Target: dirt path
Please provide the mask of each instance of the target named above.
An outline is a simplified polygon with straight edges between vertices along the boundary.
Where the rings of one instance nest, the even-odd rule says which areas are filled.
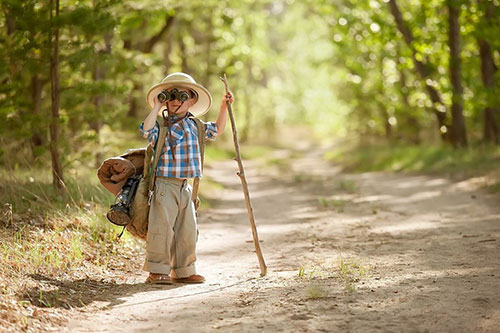
[[[202,212],[199,224],[200,231],[198,269],[208,280],[202,285],[151,286],[142,284],[146,273],[134,284],[126,284],[111,301],[99,304],[101,311],[80,315],[69,321],[66,331],[96,332],[141,331],[165,332],[254,331],[282,332],[349,331],[420,332],[431,331],[466,332],[477,331],[500,332],[500,253],[499,249],[500,211],[499,198],[477,189],[475,180],[457,183],[437,177],[379,173],[347,175],[321,161],[321,151],[302,156],[294,155],[291,164],[275,163],[280,170],[254,162],[245,164],[263,251],[269,270],[268,277],[260,278],[244,201],[234,161],[219,162],[205,172],[224,187],[212,194],[217,199],[215,207]],[[291,152],[281,151],[278,157],[286,160]]]

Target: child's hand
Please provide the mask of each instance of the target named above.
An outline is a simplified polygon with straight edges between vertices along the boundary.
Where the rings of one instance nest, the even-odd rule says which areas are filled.
[[[231,104],[234,102],[234,97],[231,91],[229,91],[228,94],[224,95],[222,101],[222,103],[226,103]]]
[[[157,96],[154,96],[154,109],[158,109],[157,110],[161,108],[165,103],[166,105],[166,100],[164,103],[160,103]]]

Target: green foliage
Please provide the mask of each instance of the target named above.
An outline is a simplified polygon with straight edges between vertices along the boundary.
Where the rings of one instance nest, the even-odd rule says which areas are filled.
[[[444,173],[467,176],[487,173],[498,169],[500,161],[500,150],[495,146],[482,146],[471,149],[464,148],[460,149],[455,149],[451,147],[442,145],[434,146],[419,146],[403,144],[397,144],[389,147],[385,145],[376,145],[362,146],[354,148],[325,153],[325,159],[343,164],[346,170],[361,172],[370,171],[403,171]]]
[[[70,171],[78,157],[85,157],[86,165],[97,165],[112,150],[107,145],[109,136],[131,133],[139,140],[137,128],[148,112],[143,94],[169,72],[186,71],[212,92],[214,109],[204,120],[214,120],[224,91],[218,77],[225,72],[236,97],[234,108],[241,141],[268,142],[281,136],[283,126],[299,124],[312,128],[306,136],[318,135],[329,140],[335,136],[359,137],[365,140],[372,137],[401,142],[435,142],[440,135],[431,107],[435,107],[450,119],[451,89],[449,70],[447,3],[442,1],[396,1],[414,38],[411,46],[405,43],[391,13],[388,1],[320,1],[302,0],[216,1],[162,2],[147,0],[61,1],[59,16],[51,20],[51,2],[0,0],[0,164],[6,165],[5,155],[15,163],[51,166],[49,153],[51,108],[50,60],[54,52],[53,33],[59,28],[59,76],[60,80],[59,137],[57,144],[65,171]],[[464,114],[471,143],[483,138],[484,108],[500,106],[500,70],[493,73],[494,84],[487,88],[481,79],[481,60],[477,41],[484,40],[490,47],[494,66],[500,67],[499,14],[499,1],[459,1]],[[444,104],[433,106],[425,86],[435,88]],[[424,79],[417,74],[415,60],[421,61],[429,75]],[[259,153],[244,151],[248,158]],[[230,134],[218,141],[230,141]]]

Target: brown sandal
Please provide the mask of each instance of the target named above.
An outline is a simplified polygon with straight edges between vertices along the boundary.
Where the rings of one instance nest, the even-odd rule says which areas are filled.
[[[167,285],[172,284],[172,280],[170,276],[167,274],[150,274],[146,280],[145,282],[147,283],[156,284],[165,284]]]
[[[172,281],[175,283],[190,283],[192,284],[201,283],[205,282],[205,278],[203,276],[194,274],[188,277],[180,278],[172,278]]]

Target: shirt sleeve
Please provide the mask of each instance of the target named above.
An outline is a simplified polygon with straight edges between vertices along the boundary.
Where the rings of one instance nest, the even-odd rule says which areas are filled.
[[[214,122],[205,122],[205,139],[209,141],[213,141],[216,139],[218,132],[218,128],[216,123]]]
[[[143,129],[144,123],[141,123],[139,129],[143,137],[148,139],[150,143],[155,143],[157,139],[159,130],[158,125],[155,121],[155,126],[152,128],[146,131]]]

